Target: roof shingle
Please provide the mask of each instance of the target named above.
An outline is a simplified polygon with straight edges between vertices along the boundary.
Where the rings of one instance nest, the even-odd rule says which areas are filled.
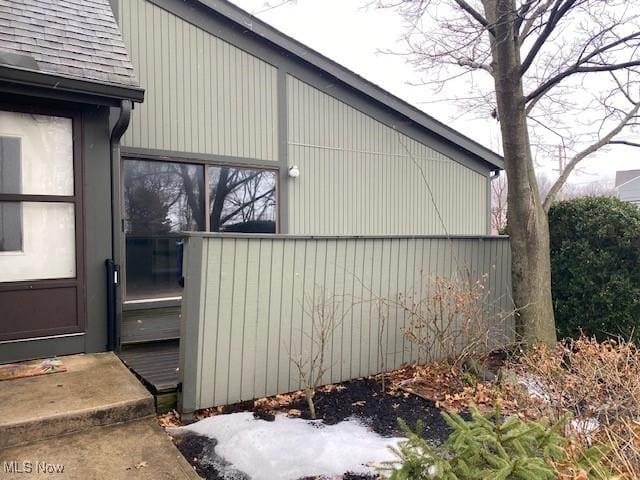
[[[138,82],[108,0],[0,0],[0,51],[32,57],[39,66],[39,70],[45,73],[128,86],[138,86]]]

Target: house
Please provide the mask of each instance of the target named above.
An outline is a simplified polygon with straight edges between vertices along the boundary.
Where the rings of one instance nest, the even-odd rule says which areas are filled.
[[[617,171],[615,181],[615,190],[618,197],[622,200],[630,202],[640,206],[640,170],[629,170],[627,171]]]
[[[456,236],[484,238],[490,231],[490,181],[503,166],[502,157],[224,0],[110,0],[27,1],[1,0],[0,90],[4,100],[0,128],[3,136],[0,183],[0,308],[0,360],[6,361],[50,355],[118,349],[129,364],[158,388],[175,388],[181,301],[181,246],[184,231],[268,235],[396,238],[400,236]],[[47,162],[38,161],[38,148],[48,151]],[[167,381],[166,368],[174,371]]]

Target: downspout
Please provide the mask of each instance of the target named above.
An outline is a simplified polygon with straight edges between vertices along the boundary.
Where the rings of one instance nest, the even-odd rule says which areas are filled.
[[[120,149],[120,141],[130,122],[132,104],[131,100],[122,100],[120,105],[119,114],[111,132],[110,141],[111,200],[112,218],[112,257],[105,261],[107,276],[107,350],[111,351],[120,349],[120,318],[122,313],[120,285],[120,265],[123,248],[122,243],[121,195],[120,178],[121,174]]]
[[[492,235],[492,182],[499,178],[501,170],[497,169],[495,170],[491,170],[489,174],[488,190],[487,195],[487,203],[488,207],[487,209],[488,213],[487,226],[487,235]],[[497,234],[499,235],[499,231]]]

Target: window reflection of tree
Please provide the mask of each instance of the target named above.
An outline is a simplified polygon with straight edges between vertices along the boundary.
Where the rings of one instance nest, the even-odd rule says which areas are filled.
[[[210,209],[210,231],[216,231],[275,232],[275,201],[276,177],[274,171],[263,171],[225,167],[209,167],[209,177],[210,189],[209,193]]]
[[[127,219],[127,234],[153,234],[160,235],[189,230],[204,230],[204,218],[202,197],[203,181],[203,168],[195,165],[130,160],[125,163],[125,207]]]

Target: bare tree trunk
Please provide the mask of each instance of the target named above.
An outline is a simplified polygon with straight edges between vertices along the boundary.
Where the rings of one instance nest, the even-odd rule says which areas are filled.
[[[483,0],[485,13],[495,35],[490,35],[493,60],[492,65],[494,75],[499,118],[502,133],[506,174],[509,180],[507,224],[511,241],[512,259],[513,300],[518,311],[516,319],[517,335],[528,345],[539,341],[551,345],[556,342],[556,335],[551,290],[549,235],[547,216],[540,199],[529,141],[522,79],[520,74],[521,62],[514,15],[516,8],[514,0]]]
[[[308,387],[304,389],[305,396],[308,406],[310,414],[310,418],[314,421],[317,417],[314,401],[315,394],[315,390],[312,388],[308,388]]]
[[[224,201],[228,193],[228,187],[227,187],[229,175],[229,167],[222,167],[216,187],[211,209],[210,218],[210,229],[212,232],[216,232],[220,231],[222,213],[224,205]]]

